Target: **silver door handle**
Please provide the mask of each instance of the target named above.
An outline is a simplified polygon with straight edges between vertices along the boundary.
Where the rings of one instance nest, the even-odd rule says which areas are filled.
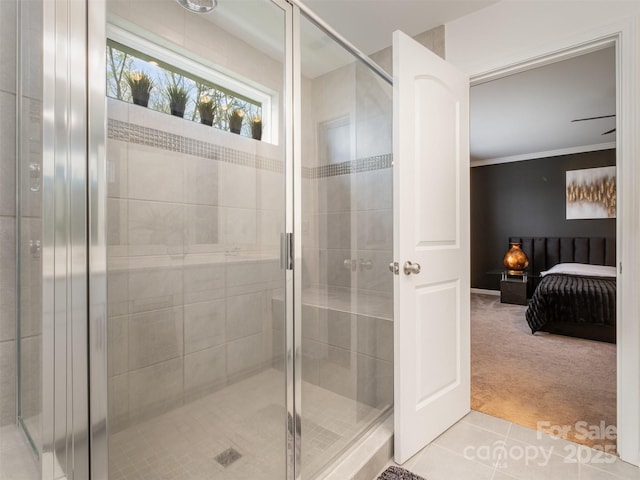
[[[394,275],[398,275],[399,273],[399,266],[398,262],[391,262],[388,267],[389,267],[390,272],[394,274]]]
[[[407,275],[416,274],[416,275],[420,273],[421,271],[421,266],[417,263],[413,263],[407,260],[404,264],[403,269],[405,274]]]

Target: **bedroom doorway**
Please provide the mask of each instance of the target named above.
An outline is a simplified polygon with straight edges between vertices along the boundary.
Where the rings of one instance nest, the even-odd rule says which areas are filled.
[[[617,409],[616,345],[573,337],[545,334],[532,335],[525,319],[526,306],[499,302],[501,260],[508,247],[508,239],[513,236],[548,237],[604,237],[615,244],[621,230],[615,219],[567,220],[565,212],[566,171],[618,166],[616,143],[617,110],[616,41],[611,39],[568,51],[559,56],[514,67],[471,81],[471,219],[471,268],[472,282],[471,321],[472,409],[528,427],[556,434],[568,440],[611,451],[615,449],[615,432]],[[506,105],[510,112],[505,114],[499,105]],[[474,117],[474,112],[481,112],[482,118]],[[616,265],[615,257],[608,263]]]

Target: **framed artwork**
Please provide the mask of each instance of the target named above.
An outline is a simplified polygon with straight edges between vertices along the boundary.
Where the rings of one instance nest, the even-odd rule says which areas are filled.
[[[566,219],[583,219],[616,218],[616,166],[566,171]]]

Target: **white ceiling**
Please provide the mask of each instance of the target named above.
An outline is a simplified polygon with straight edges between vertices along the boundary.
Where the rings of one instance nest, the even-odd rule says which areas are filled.
[[[496,0],[308,0],[303,0],[311,9],[330,24],[334,29],[366,54],[371,54],[389,46],[391,42],[393,31],[399,29],[412,36],[447,23],[497,2]]]
[[[577,122],[570,122],[574,119],[616,114],[615,85],[615,47],[604,49],[471,87],[470,124],[470,140],[472,160],[501,159],[523,156],[534,157],[536,153],[589,150],[591,146],[601,146],[615,141],[616,133],[602,134],[616,127],[616,117]]]

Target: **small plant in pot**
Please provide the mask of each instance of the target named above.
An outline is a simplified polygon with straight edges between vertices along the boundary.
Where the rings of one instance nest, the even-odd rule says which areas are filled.
[[[182,87],[178,85],[171,85],[167,87],[167,94],[169,98],[171,115],[180,117],[184,117],[184,113],[187,101],[188,101],[188,94],[186,90]]]
[[[153,83],[150,77],[145,72],[131,72],[125,74],[125,78],[130,88],[133,101],[134,104],[147,107],[149,99],[150,93],[153,87]]]
[[[251,134],[253,139],[260,140],[261,140],[262,134],[262,122],[261,117],[257,115],[250,119]]]
[[[216,109],[216,105],[211,97],[207,96],[202,96],[197,104],[197,108],[200,115],[200,119],[201,123],[207,125],[212,126]]]
[[[239,109],[234,109],[229,115],[229,128],[232,133],[240,134],[241,129],[245,114],[243,110]]]

